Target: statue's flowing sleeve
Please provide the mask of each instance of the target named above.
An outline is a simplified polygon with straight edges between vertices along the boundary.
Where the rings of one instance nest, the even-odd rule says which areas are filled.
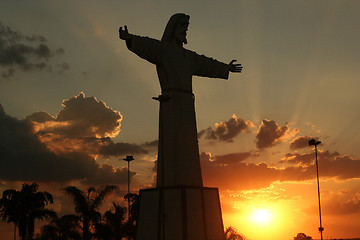
[[[223,63],[216,60],[215,59],[194,53],[193,75],[205,77],[216,78],[228,79],[229,73],[229,68],[228,64]]]
[[[133,35],[132,34],[130,39],[126,41],[126,44],[129,50],[133,52],[140,57],[154,64],[159,64],[161,59],[161,42],[158,40],[153,39],[148,37],[144,37]]]

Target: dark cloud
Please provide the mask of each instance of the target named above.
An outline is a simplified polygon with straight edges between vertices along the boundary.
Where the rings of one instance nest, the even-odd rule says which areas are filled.
[[[56,121],[61,122],[67,122],[70,124],[62,128],[64,134],[70,136],[103,137],[116,136],[120,130],[120,125],[122,118],[121,113],[110,108],[102,101],[98,101],[95,97],[85,97],[85,95],[82,91],[79,95],[63,101],[63,105],[64,109],[59,112],[56,118]]]
[[[235,114],[227,121],[222,121],[220,124],[216,123],[214,128],[209,127],[208,129],[200,131],[198,135],[199,138],[205,135],[205,138],[213,140],[225,141],[226,142],[232,142],[235,137],[241,132],[243,132],[254,126],[254,124],[250,121],[246,121],[240,118],[238,118]]]
[[[47,45],[47,41],[45,37],[36,35],[26,36],[17,31],[12,30],[9,26],[4,26],[0,21],[0,70],[1,78],[7,79],[13,76],[18,69],[23,71],[42,70],[52,71],[54,67],[60,72],[67,70],[70,67],[65,63],[54,65],[50,63],[50,59],[55,57],[64,53],[63,48],[52,49]]]
[[[261,164],[243,163],[242,162],[234,164],[217,164],[213,159],[212,161],[211,156],[209,153],[205,153],[200,154],[203,178],[204,184],[207,186],[214,186],[219,187],[223,189],[240,190],[262,188],[269,186],[272,182],[276,181],[277,177],[279,173],[277,169],[271,167],[264,163]]]
[[[360,198],[358,194],[346,194],[346,199],[345,201],[340,198],[344,198],[343,194],[332,194],[329,199],[323,200],[323,206],[324,212],[325,210],[327,214],[338,215],[359,214],[360,212]]]
[[[229,164],[238,163],[243,161],[251,156],[251,153],[249,152],[242,152],[238,153],[234,153],[223,155],[215,156],[214,161],[219,164]]]
[[[62,64],[58,64],[56,65],[58,70],[57,69],[57,73],[61,74],[70,69],[70,68],[69,64],[65,63],[60,63]]]
[[[63,101],[63,105],[64,109],[59,112],[56,117],[53,117],[45,111],[35,113],[25,118],[33,121],[39,135],[41,135],[41,140],[46,143],[49,147],[55,151],[71,151],[76,147],[78,151],[80,150],[89,154],[101,154],[107,157],[112,156],[119,156],[129,154],[146,154],[149,152],[148,148],[152,149],[157,145],[157,141],[149,142],[142,144],[135,144],[119,142],[113,142],[110,137],[116,136],[120,131],[122,116],[119,112],[110,108],[103,102],[98,100],[94,97],[85,97],[85,93],[80,93],[79,95]]]
[[[118,143],[111,142],[107,144],[100,147],[99,153],[105,156],[120,156],[128,154],[144,154],[148,153],[148,150],[147,150],[140,145],[127,143],[123,143],[117,142]]]
[[[124,167],[119,169],[119,168],[114,169],[114,167],[110,165],[106,164],[104,164],[98,168],[89,176],[81,183],[88,185],[105,185],[110,184],[114,185],[127,183],[128,170]],[[130,176],[131,178],[136,175],[136,172],[130,170]]]
[[[30,120],[34,122],[43,123],[47,121],[56,121],[56,119],[48,113],[44,111],[39,111],[41,112],[36,112],[26,117],[26,119]]]
[[[345,180],[355,178],[360,178],[360,160],[352,158],[346,155],[341,155],[336,152],[322,151],[318,151],[319,173],[321,177],[330,178],[335,178],[339,180]],[[295,153],[288,153],[282,160],[282,162],[286,162],[300,166],[310,168],[314,168],[315,154],[313,153],[307,153],[303,154]]]
[[[337,152],[331,153],[327,151],[325,152],[319,152],[319,172],[320,176],[327,177],[329,178],[334,177],[339,180],[346,180],[354,178],[360,178],[360,159],[355,159],[347,155],[341,155]]]
[[[213,157],[210,152],[202,152],[201,154],[200,152],[200,157],[201,161],[206,163],[206,162],[210,163],[214,166],[219,165],[226,165],[239,163],[245,160],[251,156],[252,155],[251,152],[246,152],[234,153],[222,155],[217,155]]]
[[[69,99],[63,101],[63,109],[54,117],[44,111],[34,113],[24,119],[33,121],[35,132],[39,135],[40,139],[48,148],[57,153],[65,152],[78,151],[95,156],[100,150],[106,155],[115,155],[120,154],[126,151],[125,147],[132,147],[131,152],[134,152],[135,145],[127,144],[114,144],[110,138],[116,136],[120,131],[122,116],[119,112],[110,108],[102,101],[97,100],[95,97],[85,97],[85,94],[81,92],[80,94]]]
[[[46,112],[38,112],[30,115],[25,119],[33,121],[37,132],[44,143],[55,152],[72,151],[75,149],[90,154],[101,154],[107,157],[112,156],[119,156],[129,154],[146,154],[157,146],[157,141],[147,142],[143,144],[137,144],[118,142],[113,142],[110,137],[115,137],[120,131],[122,116],[119,112],[110,108],[103,102],[98,100],[94,97],[85,97],[85,93],[80,93],[79,95],[63,101],[63,105],[64,109],[59,112],[55,118]]]
[[[275,121],[271,120],[264,119],[261,124],[257,133],[256,138],[256,146],[258,149],[262,149],[274,146],[275,145],[279,142],[279,140],[289,137],[290,136],[288,135],[295,134],[299,131],[295,128],[292,133],[289,133],[289,127],[287,124],[283,126],[279,126]]]
[[[142,145],[145,147],[154,148],[158,147],[158,140],[155,140],[150,142],[146,142]]]
[[[3,113],[0,117],[0,150],[1,154],[0,159],[0,177],[2,180],[17,181],[68,181],[74,179],[81,179],[86,177],[88,173],[94,171],[98,166],[94,160],[85,154],[72,152],[68,153],[56,154],[52,152],[40,141],[38,136],[34,134],[34,127],[31,121],[25,120],[18,120]]]
[[[99,154],[101,154],[108,157],[111,156],[122,156],[128,154],[147,154],[151,151],[157,150],[156,149],[158,145],[158,140],[154,140],[154,141],[142,143],[142,144],[127,143],[119,142],[114,143],[116,142],[109,141],[102,145],[99,150]]]
[[[222,160],[229,164],[219,164],[212,158],[210,153],[201,153],[200,156],[202,167],[202,171],[205,184],[209,186],[218,186],[225,189],[240,190],[269,187],[271,183],[279,181],[281,182],[288,181],[304,181],[316,178],[316,171],[314,163],[315,154],[288,154],[286,157],[290,163],[293,163],[297,165],[283,168],[273,167],[265,163],[253,164],[255,163],[231,162],[226,160],[224,155]],[[360,179],[360,160],[336,153],[322,152],[319,155],[319,172],[321,178],[332,178],[338,180]]]
[[[31,115],[26,118],[35,122],[35,125],[38,125],[39,131],[43,134],[49,133],[59,135],[70,138],[79,137],[95,137],[99,138],[116,136],[119,133],[122,119],[121,113],[107,106],[103,101],[99,101],[94,97],[85,97],[85,95],[82,91],[80,94],[69,99],[63,101],[63,109],[54,117],[45,112],[38,112]]]
[[[301,136],[294,138],[290,143],[290,147],[291,149],[295,149],[308,148],[309,146],[309,141],[312,139],[318,140],[318,138],[316,138],[305,136]]]
[[[295,165],[308,166],[312,164],[313,164],[315,157],[314,153],[308,153],[302,154],[295,152],[293,153],[289,153],[285,154],[285,155],[280,162],[281,163],[290,163]]]
[[[328,215],[335,215],[337,216],[353,214],[360,214],[360,197],[358,192],[350,191],[345,191],[343,190],[334,194],[333,192],[322,194],[322,208],[324,212]],[[309,214],[314,214],[318,213],[318,206],[314,204],[312,207],[305,209],[305,212]]]
[[[92,184],[109,182],[115,184],[126,183],[127,173],[124,169],[114,169],[108,165],[100,165],[96,162],[96,158],[102,146],[112,144],[119,147],[121,144],[114,144],[108,136],[117,134],[120,130],[121,113],[107,107],[103,102],[97,100],[93,97],[85,98],[84,93],[63,102],[64,109],[55,118],[45,112],[39,112],[32,114],[22,121],[7,115],[0,104],[0,179],[7,181],[29,181],[52,182],[67,182],[73,180],[80,180],[84,183]],[[130,144],[123,144],[122,152],[132,152],[141,148],[135,148]],[[132,171],[131,177],[136,174]],[[126,151],[126,147],[131,148]]]

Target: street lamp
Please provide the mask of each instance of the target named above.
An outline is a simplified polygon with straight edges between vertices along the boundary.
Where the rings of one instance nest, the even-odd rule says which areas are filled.
[[[322,142],[320,141],[316,141],[315,139],[311,139],[309,142],[309,146],[315,146],[315,161],[316,165],[317,179],[318,197],[319,215],[320,223],[320,227],[318,228],[320,232],[321,238],[321,240],[323,240],[323,234],[324,228],[322,226],[321,210],[320,195],[319,178],[318,164],[317,149],[317,145],[318,145]]]
[[[129,196],[130,192],[130,161],[133,161],[134,160],[133,156],[126,156],[126,158],[124,159],[122,159],[128,163],[128,218],[130,222],[130,194]]]

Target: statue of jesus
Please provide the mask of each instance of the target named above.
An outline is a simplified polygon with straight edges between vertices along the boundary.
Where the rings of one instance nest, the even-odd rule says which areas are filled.
[[[200,165],[197,132],[194,102],[194,95],[192,91],[192,75],[206,77],[228,79],[229,72],[241,72],[242,68],[241,64],[235,64],[236,60],[232,60],[229,64],[226,64],[184,48],[182,44],[187,44],[187,40],[186,36],[189,24],[189,16],[182,13],[179,13],[172,16],[168,22],[163,35],[160,41],[151,38],[138,36],[129,33],[126,25],[119,28],[119,35],[120,39],[125,40],[128,49],[136,54],[140,57],[156,65],[157,74],[159,79],[162,93],[157,99],[160,103],[159,126],[159,138],[157,172],[157,187],[171,187],[180,186],[203,187]]]

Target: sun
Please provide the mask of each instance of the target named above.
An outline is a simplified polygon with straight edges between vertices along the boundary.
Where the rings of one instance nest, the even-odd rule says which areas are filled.
[[[254,224],[261,225],[267,225],[271,223],[272,221],[272,214],[271,210],[263,208],[258,208],[260,209],[254,209],[254,210],[251,215],[251,219]]]
[[[240,202],[233,208],[237,210],[233,215],[227,215],[225,220],[229,221],[228,226],[234,226],[241,233],[249,239],[273,240],[274,239],[286,239],[293,234],[294,227],[299,220],[292,215],[299,212],[294,210],[295,206],[283,200],[271,201],[260,201],[257,199],[249,199],[249,200]]]

